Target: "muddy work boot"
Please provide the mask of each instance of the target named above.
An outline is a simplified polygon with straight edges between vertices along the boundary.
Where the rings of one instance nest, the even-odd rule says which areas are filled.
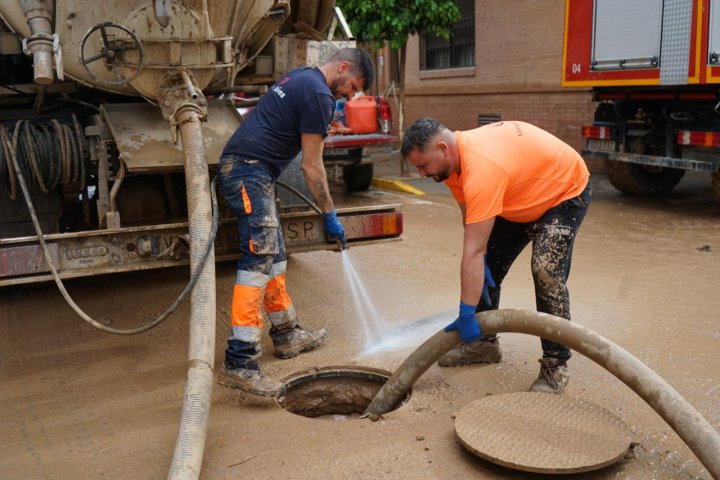
[[[478,363],[499,363],[502,358],[502,353],[499,344],[499,338],[495,337],[488,340],[484,339],[468,343],[464,343],[454,348],[440,358],[438,361],[439,366],[444,367],[453,367]]]
[[[561,393],[569,382],[570,373],[566,363],[560,361],[554,358],[541,358],[539,361],[541,365],[539,376],[530,387],[529,391],[533,392],[552,393],[557,394]]]
[[[284,385],[269,378],[264,376],[260,370],[259,364],[252,363],[242,367],[233,367],[224,362],[217,380],[220,385],[230,388],[241,390],[252,395],[272,397],[276,397],[284,394],[285,389]]]
[[[301,353],[315,348],[324,343],[328,333],[324,327],[317,330],[306,330],[297,324],[296,326],[278,331],[274,326],[270,329],[270,333],[275,349],[275,356],[281,359],[287,359],[295,357]]]

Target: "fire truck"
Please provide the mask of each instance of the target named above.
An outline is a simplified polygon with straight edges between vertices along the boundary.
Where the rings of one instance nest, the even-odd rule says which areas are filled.
[[[720,191],[720,0],[566,0],[562,87],[591,87],[593,100],[598,102],[592,125],[582,125],[582,134],[586,141],[583,156],[603,159],[608,180],[619,190],[630,195],[651,196],[666,194],[676,186],[687,171],[706,172],[710,174],[715,192]]]
[[[198,159],[201,176],[212,175],[224,145],[243,119],[229,98],[238,93],[257,99],[283,72],[308,63],[308,44],[314,40],[324,42],[342,18],[333,1],[152,0],[121,0],[110,2],[55,0],[8,0],[0,3],[0,286],[47,281],[53,279],[19,183],[14,160],[22,170],[50,256],[61,279],[189,264],[192,223],[189,205],[208,190],[201,181],[193,192],[190,184],[198,178],[186,166],[190,154]],[[402,230],[402,215],[394,205],[374,205],[356,200],[353,205],[336,204],[351,246],[398,240]],[[373,170],[369,158],[376,143],[386,145],[395,138],[385,132],[363,137],[330,138],[326,165],[344,167],[349,190],[366,189]],[[325,239],[321,217],[296,195],[284,193],[278,200],[289,253],[336,247]],[[237,257],[236,223],[220,201],[221,216],[215,242],[215,257],[219,260]],[[297,190],[304,182],[301,175],[295,176]],[[187,130],[197,122],[198,131]]]

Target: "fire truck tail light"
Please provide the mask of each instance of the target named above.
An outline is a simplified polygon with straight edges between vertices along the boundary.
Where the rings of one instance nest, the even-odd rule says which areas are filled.
[[[691,131],[687,130],[680,130],[678,133],[677,141],[679,145],[699,147],[713,147],[717,148],[720,147],[720,132]]]
[[[379,117],[380,127],[380,132],[384,134],[389,134],[392,128],[392,114],[389,103],[387,101],[384,97],[379,97],[379,109],[380,113]]]
[[[605,139],[607,140],[614,139],[614,132],[612,127],[581,126],[581,132],[583,137],[589,139]]]

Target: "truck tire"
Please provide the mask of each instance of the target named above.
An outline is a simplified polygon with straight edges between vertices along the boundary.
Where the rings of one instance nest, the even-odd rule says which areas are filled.
[[[711,174],[711,183],[716,199],[720,200],[720,172],[715,172]]]
[[[367,190],[371,185],[373,176],[373,163],[354,166],[347,166],[343,167],[343,179],[347,190],[351,192]]]
[[[605,174],[612,185],[620,191],[628,195],[641,196],[660,196],[672,190],[679,182],[685,174],[685,170],[661,167],[649,167],[644,165],[618,161],[613,161],[607,160],[604,162],[605,168]]]

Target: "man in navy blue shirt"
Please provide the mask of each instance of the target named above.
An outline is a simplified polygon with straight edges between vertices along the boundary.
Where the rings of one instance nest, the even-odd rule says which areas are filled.
[[[333,116],[335,100],[350,97],[372,85],[374,76],[372,63],[367,52],[352,48],[338,50],[323,66],[299,68],[284,75],[264,96],[229,140],[222,154],[218,168],[221,190],[226,202],[237,218],[241,256],[238,264],[231,309],[232,330],[218,382],[256,395],[275,396],[281,393],[282,385],[262,374],[258,360],[261,354],[262,308],[272,323],[270,333],[277,358],[290,358],[321,345],[327,336],[326,329],[306,330],[301,327],[291,299],[285,287],[286,258],[282,230],[275,202],[275,180],[302,149],[302,168],[308,187],[323,215],[324,225],[329,240],[340,242],[345,249],[345,233],[334,208],[322,159],[323,143]]]

